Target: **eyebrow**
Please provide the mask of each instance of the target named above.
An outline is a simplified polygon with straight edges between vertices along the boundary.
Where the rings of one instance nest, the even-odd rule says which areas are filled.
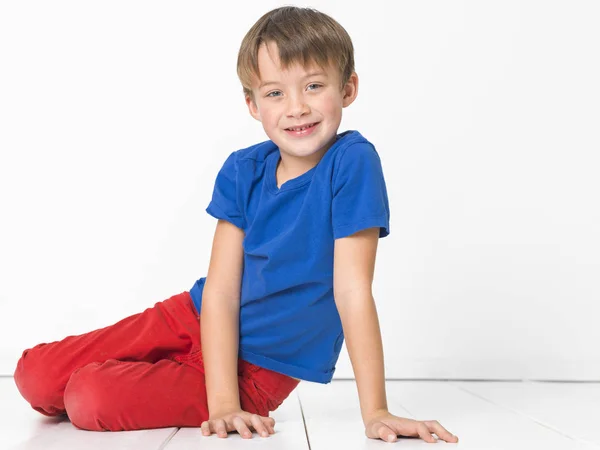
[[[324,72],[320,71],[316,72],[312,72],[307,74],[302,78],[304,79],[315,76],[320,75],[326,75]],[[266,81],[262,83],[261,83],[259,87],[259,89],[271,84],[278,84],[278,82],[274,81]]]

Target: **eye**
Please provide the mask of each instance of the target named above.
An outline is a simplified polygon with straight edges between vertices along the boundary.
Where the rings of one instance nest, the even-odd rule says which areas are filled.
[[[265,96],[268,97],[277,97],[280,95],[271,95],[273,94],[280,93],[280,91],[272,91]],[[322,85],[315,83],[313,83],[309,85],[309,87],[314,86],[315,86],[315,89],[322,87]],[[314,90],[313,88],[312,90]]]

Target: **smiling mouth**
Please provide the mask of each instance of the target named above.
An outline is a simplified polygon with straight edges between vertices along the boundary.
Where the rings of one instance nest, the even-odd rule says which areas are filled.
[[[320,122],[314,122],[316,123],[312,123],[303,127],[298,127],[286,128],[287,131],[302,131],[313,127],[319,123]]]

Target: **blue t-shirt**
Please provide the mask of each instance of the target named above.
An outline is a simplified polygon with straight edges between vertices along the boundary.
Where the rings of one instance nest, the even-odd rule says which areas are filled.
[[[211,202],[205,211],[216,218],[227,220],[244,231],[244,267],[241,285],[239,328],[239,357],[256,365],[296,378],[325,384],[331,381],[344,339],[342,325],[333,296],[334,240],[370,227],[380,227],[380,238],[388,235],[390,214],[387,193],[380,158],[373,145],[357,131],[349,130],[340,134],[315,167],[277,188],[276,170],[280,157],[279,148],[270,140],[231,153],[217,175]],[[196,281],[190,292],[197,311],[201,311],[202,293],[206,277]]]

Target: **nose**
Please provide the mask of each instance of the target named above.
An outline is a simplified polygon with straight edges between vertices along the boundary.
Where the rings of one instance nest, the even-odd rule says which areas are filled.
[[[310,108],[302,95],[297,95],[293,96],[289,96],[288,111],[288,117],[300,117],[310,113]]]

